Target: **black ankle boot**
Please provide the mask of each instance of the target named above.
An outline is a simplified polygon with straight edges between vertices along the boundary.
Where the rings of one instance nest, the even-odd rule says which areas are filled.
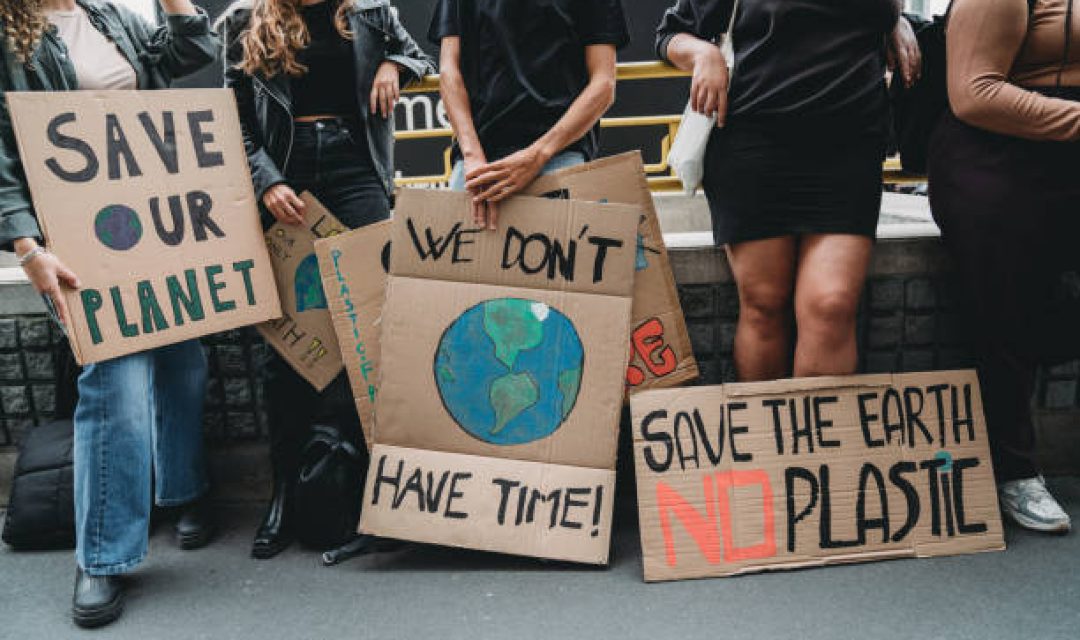
[[[124,594],[122,579],[117,576],[89,576],[81,568],[77,568],[73,599],[73,620],[78,627],[89,628],[100,627],[108,624],[119,618],[123,610]]]
[[[207,497],[203,497],[183,506],[175,527],[175,534],[179,547],[183,550],[193,550],[206,546],[213,536],[215,529],[215,523],[210,502]]]
[[[293,537],[289,529],[287,516],[289,496],[292,488],[291,482],[281,479],[275,479],[273,493],[262,522],[257,530],[252,547],[252,557],[259,559],[269,559],[275,556],[288,547],[293,541]]]

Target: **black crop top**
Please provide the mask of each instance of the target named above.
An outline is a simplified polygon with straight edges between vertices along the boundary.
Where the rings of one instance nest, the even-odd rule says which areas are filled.
[[[302,14],[310,35],[310,44],[298,53],[296,60],[307,67],[307,73],[291,79],[291,87],[294,117],[324,115],[330,116],[357,117],[359,113],[353,43],[341,35],[333,23],[339,0],[326,0],[320,3],[301,7]]]

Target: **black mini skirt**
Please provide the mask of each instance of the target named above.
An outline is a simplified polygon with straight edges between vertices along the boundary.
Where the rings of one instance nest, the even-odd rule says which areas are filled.
[[[815,234],[843,234],[875,237],[882,198],[882,164],[885,156],[886,138],[877,134],[851,134],[836,126],[817,126],[807,122],[802,126],[745,120],[734,120],[711,134],[706,153],[703,187],[710,207],[715,242],[719,246],[769,238]]]

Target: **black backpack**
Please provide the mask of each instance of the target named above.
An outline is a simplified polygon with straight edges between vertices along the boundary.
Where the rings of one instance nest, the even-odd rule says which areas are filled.
[[[307,546],[322,550],[339,547],[355,537],[360,515],[363,485],[366,476],[368,459],[367,451],[349,442],[332,426],[313,426],[311,437],[302,452],[299,476],[294,489],[290,519],[294,533],[299,541]]]
[[[73,445],[74,429],[72,419],[77,399],[77,380],[79,368],[65,339],[55,346],[54,354],[56,365],[56,402],[53,422],[29,428],[20,442],[2,536],[3,541],[16,550],[70,549],[75,546],[73,467]]]
[[[36,550],[69,549],[75,547],[74,498],[72,454],[74,429],[71,420],[59,420],[29,429],[20,443],[2,539],[15,550]]]
[[[905,15],[912,25],[922,53],[923,66],[921,79],[908,89],[903,82],[895,77],[890,87],[890,98],[892,103],[894,132],[903,170],[915,174],[926,174],[930,138],[942,116],[949,108],[947,87],[946,32],[949,9],[944,16],[935,16],[930,20],[917,16]],[[1036,0],[1027,0],[1030,14],[1034,9]]]

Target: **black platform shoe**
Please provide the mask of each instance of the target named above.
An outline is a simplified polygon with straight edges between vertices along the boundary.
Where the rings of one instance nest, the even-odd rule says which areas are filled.
[[[293,537],[289,528],[287,515],[288,507],[288,497],[291,491],[290,483],[280,480],[274,482],[273,494],[262,522],[258,528],[254,538],[251,555],[257,559],[270,559],[277,555],[289,546],[293,541]]]
[[[81,568],[77,568],[73,599],[73,620],[78,627],[89,628],[100,627],[108,624],[119,618],[123,611],[124,595],[123,580],[118,576],[92,576],[85,573]]]
[[[211,540],[216,529],[215,521],[209,499],[204,497],[183,506],[179,517],[175,525],[175,535],[179,547],[184,550],[193,550],[206,546]]]

